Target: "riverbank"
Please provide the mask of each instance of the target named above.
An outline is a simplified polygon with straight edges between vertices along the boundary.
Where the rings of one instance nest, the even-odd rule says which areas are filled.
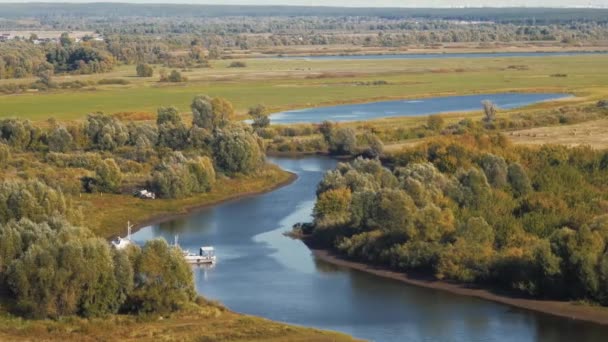
[[[0,303],[0,341],[160,341],[212,341],[217,342],[226,341],[242,342],[283,341],[347,342],[360,341],[341,333],[285,324],[266,319],[232,312],[219,304],[199,299],[198,303],[194,303],[179,311],[166,316],[145,316],[115,315],[99,318],[66,317],[55,320],[34,320],[24,319],[7,314]]]
[[[564,301],[542,300],[523,297],[515,293],[478,287],[473,285],[440,281],[431,276],[409,274],[393,271],[385,267],[376,266],[349,260],[337,254],[325,249],[321,249],[312,245],[303,239],[304,243],[308,246],[314,256],[323,261],[338,266],[356,270],[399,281],[409,285],[417,286],[436,290],[445,291],[455,294],[483,299],[519,308],[570,319],[584,321],[608,326],[608,308]]]
[[[127,221],[134,225],[133,232],[150,225],[164,222],[184,217],[201,210],[225,202],[269,192],[289,184],[297,178],[295,174],[281,169],[275,165],[269,164],[256,175],[217,179],[212,191],[183,199],[167,199],[143,200],[126,194],[84,194],[80,197],[73,199],[81,209],[85,220],[84,224],[98,236],[108,239],[126,235]]]

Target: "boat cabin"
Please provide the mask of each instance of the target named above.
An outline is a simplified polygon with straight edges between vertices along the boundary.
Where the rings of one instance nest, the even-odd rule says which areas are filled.
[[[199,248],[199,253],[185,253],[184,256],[188,263],[197,264],[212,264],[216,262],[216,257],[214,247],[210,246],[204,246]]]

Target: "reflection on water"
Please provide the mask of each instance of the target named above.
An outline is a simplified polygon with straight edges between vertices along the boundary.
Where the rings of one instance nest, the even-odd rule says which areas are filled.
[[[608,341],[608,329],[600,326],[547,316],[473,298],[458,296],[435,290],[415,287],[392,280],[340,267],[315,259],[302,243],[282,235],[295,223],[308,220],[313,207],[316,187],[324,171],[335,167],[336,161],[326,158],[315,157],[302,159],[271,159],[282,167],[297,173],[299,178],[292,184],[267,194],[222,204],[213,208],[207,208],[189,217],[145,228],[133,235],[138,244],[159,236],[172,242],[174,234],[179,234],[182,247],[194,250],[203,245],[215,245],[218,261],[214,268],[193,266],[197,291],[211,299],[218,300],[233,310],[295,324],[340,331],[373,341],[512,341],[517,342],[540,341]]]

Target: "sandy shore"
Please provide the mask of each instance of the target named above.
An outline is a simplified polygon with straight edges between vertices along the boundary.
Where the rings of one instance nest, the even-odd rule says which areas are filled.
[[[463,284],[440,281],[428,276],[418,276],[392,271],[386,268],[378,267],[348,260],[327,250],[313,248],[309,246],[314,256],[324,261],[335,265],[349,268],[400,281],[407,284],[445,291],[455,294],[479,298],[524,309],[575,320],[585,321],[608,326],[608,308],[587,305],[564,301],[540,300],[522,297],[512,293],[495,291]]]

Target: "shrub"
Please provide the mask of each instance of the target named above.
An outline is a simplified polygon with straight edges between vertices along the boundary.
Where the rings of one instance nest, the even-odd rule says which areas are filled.
[[[234,61],[230,63],[228,67],[231,68],[243,68],[247,67],[247,64],[245,62],[239,61]]]
[[[138,64],[136,68],[136,72],[138,77],[152,77],[153,75],[154,70],[153,69],[149,64],[141,63],[139,64]]]

